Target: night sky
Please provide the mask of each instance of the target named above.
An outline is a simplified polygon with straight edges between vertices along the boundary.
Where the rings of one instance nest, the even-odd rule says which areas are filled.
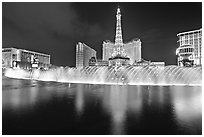
[[[177,46],[177,38],[176,34],[180,32],[198,29],[202,27],[202,2],[187,3],[181,2],[167,3],[169,2],[161,3],[156,2],[154,3],[145,2],[147,3],[136,2],[132,3],[115,3],[111,2],[95,3],[61,3],[23,3],[19,2],[15,3],[8,2],[10,3],[2,2],[2,47],[13,47],[36,51],[49,54],[51,55],[51,64],[62,66],[75,66],[75,47],[77,42],[82,42],[93,48],[97,51],[97,58],[102,59],[102,42],[105,40],[110,40],[114,43],[115,29],[115,17],[117,6],[120,6],[122,14],[122,21],[123,41],[128,42],[135,38],[140,38],[142,42],[142,58],[146,60],[157,61],[165,61],[167,65],[176,64],[176,57],[175,53]]]

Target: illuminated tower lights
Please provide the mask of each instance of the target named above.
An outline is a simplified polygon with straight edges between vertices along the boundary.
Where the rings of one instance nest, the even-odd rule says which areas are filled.
[[[121,12],[119,6],[117,9],[116,20],[117,18],[116,25],[116,31],[115,40],[115,44],[113,50],[112,57],[118,56],[127,57],[127,55],[126,55],[123,43],[122,35],[121,20]]]

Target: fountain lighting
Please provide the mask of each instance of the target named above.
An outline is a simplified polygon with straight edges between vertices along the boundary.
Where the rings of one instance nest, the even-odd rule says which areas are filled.
[[[82,68],[63,68],[51,69],[46,71],[38,70],[38,69],[30,71],[25,70],[21,69],[7,69],[5,72],[5,76],[13,78],[24,79],[32,79],[42,81],[52,81],[66,83],[73,83],[96,84],[120,85],[151,85],[156,86],[160,85],[165,86],[173,85],[178,86],[186,86],[184,85],[193,86],[202,86],[202,67],[182,67],[176,66],[170,65],[172,66],[160,67],[152,67],[144,66],[146,67],[126,66],[119,67],[117,68],[112,66],[108,67],[90,66]]]

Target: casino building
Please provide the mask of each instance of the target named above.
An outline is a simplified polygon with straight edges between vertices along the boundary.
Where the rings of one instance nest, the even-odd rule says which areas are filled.
[[[133,40],[127,43],[124,43],[124,48],[127,55],[130,59],[129,64],[131,64],[131,65],[135,62],[141,61],[141,43],[140,39],[133,39]],[[103,60],[109,61],[108,60],[111,56],[113,51],[114,45],[115,44],[108,40],[104,41],[103,42]]]
[[[178,46],[180,46],[176,49],[177,61],[178,66],[201,66],[202,64],[202,60],[201,62],[202,56],[202,29],[197,29],[199,30],[188,31],[180,33],[177,34],[178,40]]]
[[[3,48],[2,51],[2,68],[10,68],[8,67],[17,68],[29,69],[32,68],[41,68],[46,69],[51,65],[50,62],[50,55],[42,53],[31,51],[23,49],[11,48]]]

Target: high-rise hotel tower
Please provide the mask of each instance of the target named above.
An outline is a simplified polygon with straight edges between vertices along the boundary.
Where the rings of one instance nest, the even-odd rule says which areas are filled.
[[[76,67],[80,67],[89,66],[89,59],[93,58],[92,57],[96,58],[96,51],[85,44],[80,42],[76,45]]]

